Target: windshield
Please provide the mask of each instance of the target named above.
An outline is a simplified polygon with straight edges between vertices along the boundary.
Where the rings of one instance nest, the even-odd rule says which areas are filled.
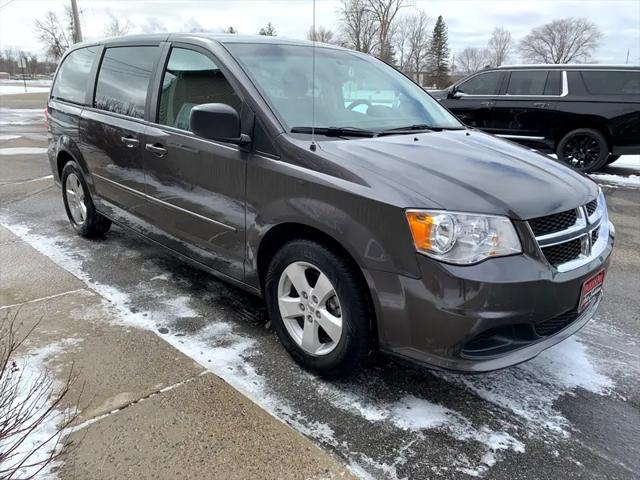
[[[420,125],[436,128],[463,128],[460,122],[415,84],[391,67],[361,54],[345,50],[316,47],[315,89],[313,85],[312,46],[232,43],[226,46],[251,77],[288,129],[311,126],[313,103],[315,97],[315,128],[346,127],[378,131]]]

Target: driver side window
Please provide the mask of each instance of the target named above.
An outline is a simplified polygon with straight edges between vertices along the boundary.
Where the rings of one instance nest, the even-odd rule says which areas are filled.
[[[501,79],[502,72],[493,71],[480,74],[464,82],[457,87],[456,91],[469,95],[492,95],[497,94],[500,79]]]
[[[163,75],[158,114],[158,123],[185,130],[190,130],[189,125],[191,108],[206,103],[222,103],[230,106],[239,112],[242,102],[217,65],[207,56],[198,52],[182,48],[172,48],[169,59]]]

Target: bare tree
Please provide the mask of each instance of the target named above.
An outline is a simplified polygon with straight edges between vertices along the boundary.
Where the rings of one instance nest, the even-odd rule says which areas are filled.
[[[318,26],[314,31],[313,27],[310,27],[307,33],[307,39],[313,41],[330,44],[335,42],[334,33],[333,31],[322,26]]]
[[[378,37],[378,48],[377,57],[381,60],[387,63],[393,63],[394,56],[392,42],[393,26],[394,20],[400,9],[404,6],[405,0],[368,0],[368,8],[372,13],[378,25],[377,31]]]
[[[419,11],[418,13],[411,16],[409,20],[408,39],[408,43],[409,49],[407,66],[413,75],[416,81],[420,81],[420,74],[425,68],[428,52],[429,54],[430,38],[429,28],[430,20],[424,11]]]
[[[467,47],[459,53],[457,58],[460,71],[464,74],[469,74],[474,73],[490,65],[492,53],[487,48]]]
[[[594,51],[598,46],[602,37],[602,33],[594,23],[586,19],[570,17],[553,21],[547,24],[535,28],[520,42],[519,49],[525,59],[535,63],[542,63],[559,64],[585,61],[589,59]]]
[[[368,0],[344,0],[339,13],[340,17],[340,32],[342,37],[341,42],[346,46],[355,50],[366,53],[372,53],[376,46],[376,40],[378,33],[378,24],[372,12],[368,7]]]
[[[35,32],[38,40],[44,45],[47,54],[53,61],[58,61],[69,47],[73,37],[72,21],[70,24],[68,19],[61,19],[56,12],[47,11],[43,19],[35,19]]]
[[[16,478],[31,479],[35,478],[60,455],[60,443],[63,432],[77,416],[77,410],[68,414],[52,433],[36,437],[44,424],[57,419],[57,411],[70,390],[73,375],[71,372],[63,387],[56,387],[50,373],[24,370],[27,365],[16,360],[18,350],[38,324],[20,338],[17,336],[16,321],[19,311],[10,316],[7,312],[0,321],[0,478],[5,479]]]
[[[509,57],[513,49],[513,43],[511,33],[502,27],[496,27],[493,31],[489,41],[488,48],[491,58],[491,65],[496,67],[505,63]]]
[[[233,26],[229,26],[229,27],[223,30],[224,33],[235,34],[239,33],[238,32]]]
[[[105,36],[112,37],[117,37],[127,35],[133,27],[132,23],[130,22],[128,18],[122,23],[119,18],[108,11],[109,21],[105,29]]]

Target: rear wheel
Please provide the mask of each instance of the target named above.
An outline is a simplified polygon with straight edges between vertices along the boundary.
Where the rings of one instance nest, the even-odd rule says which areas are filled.
[[[561,139],[557,146],[556,153],[559,160],[577,170],[586,173],[597,171],[605,165],[609,156],[609,148],[605,137],[599,131],[592,129],[578,129],[570,132]]]
[[[366,289],[353,263],[326,246],[309,240],[296,240],[287,244],[277,252],[270,264],[265,283],[265,296],[270,317],[275,330],[285,348],[298,363],[310,370],[327,377],[347,376],[356,372],[362,367],[370,353],[372,340],[371,323],[372,316]]]
[[[606,162],[607,165],[612,163],[616,161],[620,158],[620,155],[609,155]]]
[[[64,166],[61,177],[63,200],[68,217],[74,229],[81,235],[87,237],[98,237],[104,235],[109,229],[111,225],[111,221],[97,212],[82,174],[75,161],[70,161]]]

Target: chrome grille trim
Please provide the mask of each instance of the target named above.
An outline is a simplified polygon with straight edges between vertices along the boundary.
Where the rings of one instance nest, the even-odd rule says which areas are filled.
[[[569,271],[588,263],[601,254],[606,248],[610,235],[613,236],[613,230],[608,218],[605,205],[596,199],[596,208],[593,207],[594,201],[576,208],[576,223],[569,228],[547,234],[536,236],[529,222],[529,229],[537,242],[540,252],[550,265],[558,271],[563,272]],[[565,244],[569,247],[569,243],[581,239],[582,248],[577,257],[555,266],[545,253],[545,249]],[[557,253],[555,249],[548,254]],[[592,210],[593,214],[589,216],[589,210]]]

